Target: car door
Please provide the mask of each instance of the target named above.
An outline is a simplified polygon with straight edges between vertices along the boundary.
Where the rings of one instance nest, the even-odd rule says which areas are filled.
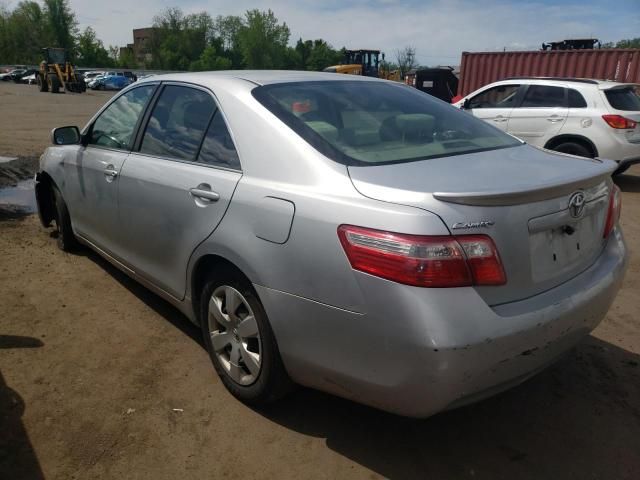
[[[168,83],[163,86],[139,139],[139,146],[126,161],[119,179],[119,215],[122,228],[118,255],[140,275],[174,297],[181,298],[185,295],[187,261],[196,247],[214,231],[225,213],[237,184],[242,175],[236,150],[223,115],[210,91],[201,88],[173,83]]]
[[[567,89],[561,86],[539,85],[527,85],[522,101],[512,111],[507,130],[511,134],[529,143],[538,146],[544,146],[548,140],[557,134],[566,120],[569,111],[567,100]]]
[[[126,92],[117,98],[104,109],[88,128],[84,135],[83,145],[78,147],[76,154],[64,160],[66,186],[65,192],[76,233],[109,252],[112,239],[119,234],[118,229],[117,194],[119,173],[133,143],[137,125],[145,108],[158,84],[146,84]]]
[[[502,84],[489,88],[470,98],[466,105],[467,110],[476,117],[484,120],[502,130],[506,131],[508,121],[514,106],[519,99],[520,85],[515,83],[511,84]]]

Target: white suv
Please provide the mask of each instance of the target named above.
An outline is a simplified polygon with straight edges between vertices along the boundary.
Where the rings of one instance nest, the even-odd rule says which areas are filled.
[[[608,158],[619,162],[617,173],[621,173],[634,163],[640,163],[640,98],[638,85],[588,79],[566,78],[518,78],[507,79],[486,85],[453,104],[461,108],[532,145],[579,156]]]

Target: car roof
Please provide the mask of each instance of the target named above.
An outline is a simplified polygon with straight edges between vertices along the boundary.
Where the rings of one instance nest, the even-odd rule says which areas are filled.
[[[500,80],[500,82],[516,81],[525,81],[532,84],[544,84],[555,83],[564,85],[571,84],[595,85],[602,90],[624,86],[634,86],[637,84],[618,82],[611,80],[605,80],[588,78],[570,77],[532,77],[522,76],[520,77],[510,77]]]
[[[348,75],[326,72],[287,71],[279,70],[230,70],[224,71],[181,73],[165,74],[153,76],[153,81],[178,81],[207,84],[218,79],[243,81],[252,83],[256,85],[264,85],[293,82],[322,81],[385,81],[373,77],[369,77],[352,75]]]

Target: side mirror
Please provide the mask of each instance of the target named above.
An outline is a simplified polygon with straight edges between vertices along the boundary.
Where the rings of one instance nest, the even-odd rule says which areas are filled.
[[[70,145],[79,144],[81,139],[81,135],[79,129],[75,126],[66,126],[53,129],[51,135],[51,140],[54,145]]]
[[[471,103],[469,98],[466,98],[463,103],[461,108],[464,110],[466,110],[470,109],[470,107]]]

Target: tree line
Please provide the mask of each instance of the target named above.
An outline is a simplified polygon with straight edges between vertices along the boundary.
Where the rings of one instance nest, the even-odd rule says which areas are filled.
[[[168,8],[154,17],[152,35],[146,48],[150,56],[140,63],[130,50],[104,45],[91,26],[80,31],[75,13],[70,7],[68,0],[45,0],[42,4],[32,0],[22,0],[12,11],[0,3],[0,64],[38,64],[43,58],[42,47],[61,47],[66,49],[72,62],[80,66],[140,68],[167,70],[189,70],[193,71],[231,69],[289,69],[318,70],[339,63],[344,55],[344,49],[335,49],[323,39],[307,40],[299,39],[294,46],[289,46],[290,30],[286,23],[280,22],[272,11],[249,10],[242,16],[212,16],[206,12],[186,14],[178,8]]]
[[[336,49],[323,39],[308,40],[298,39],[294,46],[289,45],[291,31],[285,22],[280,22],[272,11],[248,10],[244,15],[212,16],[206,12],[186,14],[179,8],[167,8],[154,17],[149,45],[145,47],[150,55],[140,63],[131,51],[113,46],[106,47],[91,26],[80,31],[75,13],[71,8],[68,0],[45,0],[41,3],[31,0],[22,0],[12,11],[0,3],[0,64],[36,64],[42,61],[42,47],[61,47],[67,49],[70,60],[79,66],[137,68],[165,70],[189,70],[194,71],[232,69],[292,69],[317,71],[340,62],[344,56],[344,48]],[[417,67],[415,48],[409,46],[395,51],[395,62],[386,62],[389,70],[399,69],[402,75],[412,68]],[[601,44],[606,48],[640,48],[640,38]]]

